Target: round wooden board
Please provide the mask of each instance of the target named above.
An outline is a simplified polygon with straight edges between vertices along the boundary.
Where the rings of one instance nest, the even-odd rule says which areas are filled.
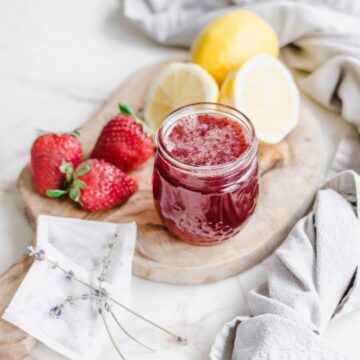
[[[88,213],[82,210],[68,200],[56,200],[43,198],[35,192],[30,168],[26,167],[21,173],[18,184],[29,220],[34,225],[38,214],[45,214],[117,222],[137,221],[138,232],[133,271],[138,276],[153,280],[178,284],[198,284],[216,281],[239,273],[256,264],[273,251],[281,242],[289,230],[310,206],[321,177],[321,134],[317,122],[307,108],[302,105],[298,127],[282,142],[275,146],[260,146],[261,189],[259,201],[256,212],[241,232],[232,238],[219,245],[211,247],[200,247],[189,245],[174,238],[163,226],[154,208],[152,196],[151,181],[153,160],[148,161],[142,168],[131,174],[139,183],[139,191],[122,206],[102,212]],[[103,126],[110,117],[117,112],[117,102],[125,102],[140,113],[143,108],[149,83],[157,73],[168,62],[163,62],[143,69],[134,74],[118,89],[104,106],[81,129],[81,140],[86,155],[90,152]]]

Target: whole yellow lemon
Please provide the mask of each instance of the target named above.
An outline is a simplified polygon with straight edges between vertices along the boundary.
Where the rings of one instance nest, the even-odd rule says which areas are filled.
[[[256,14],[247,10],[236,10],[225,14],[217,18],[205,27],[192,44],[191,53],[191,60],[204,68],[221,84],[229,72],[238,68],[247,60],[253,56],[259,54],[267,54],[274,57],[279,56],[279,43],[276,35],[272,27]]]

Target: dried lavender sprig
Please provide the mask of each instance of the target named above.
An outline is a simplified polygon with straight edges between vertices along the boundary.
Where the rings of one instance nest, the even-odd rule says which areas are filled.
[[[46,257],[45,256],[44,260],[51,264],[54,269],[58,268],[60,270],[66,274],[69,274],[69,271],[66,270],[59,265],[58,262],[54,262],[50,260]],[[73,275],[71,280],[74,280],[86,287],[92,290],[95,290],[95,288],[88,284],[84,282],[80,279],[74,274]]]
[[[187,343],[187,339],[182,337],[175,334],[169,330],[163,327],[144,317],[133,310],[122,304],[117,301],[110,296],[108,296],[109,301],[110,300],[127,311],[133,314],[133,315],[154,326],[171,336],[176,338],[176,342],[186,345]]]
[[[133,310],[122,304],[110,296],[108,296],[109,301],[110,300],[127,311],[133,314],[133,315],[154,326],[171,336],[175,338],[178,343],[186,345],[187,343],[187,339],[178,335],[175,334],[169,330],[155,323],[149,319],[146,318]],[[82,281],[75,276],[74,277],[73,279],[83,285],[92,290],[96,290],[91,286]],[[49,261],[46,257],[45,260],[49,262],[53,265],[57,265],[56,267],[65,273],[67,273],[67,271],[60,266],[50,260]]]
[[[107,274],[113,251],[116,245],[115,241],[117,240],[118,235],[116,232],[113,237],[114,238],[114,242],[108,244],[108,246],[109,250],[107,255],[102,259],[102,266],[100,275],[98,278],[99,284],[98,288],[101,292],[102,282],[106,280]],[[156,351],[156,350],[143,343],[132,336],[122,325],[111,309],[109,306],[106,310],[110,313],[112,317],[115,322],[124,333],[126,335],[132,340],[142,346],[150,350],[151,351]]]
[[[126,360],[125,356],[122,353],[115,341],[115,340],[112,335],[108,325],[104,311],[103,303],[101,301],[101,307],[99,308],[99,312],[102,318],[104,325],[112,343],[114,347],[118,353],[122,360]]]
[[[57,305],[56,305],[50,309],[49,314],[53,317],[57,319],[61,317],[62,310],[65,306],[66,304],[73,305],[76,301],[81,300],[85,300],[91,297],[96,299],[100,301],[100,302],[104,300],[104,298],[98,295],[90,293],[87,293],[80,296],[74,297],[70,295],[61,303]]]
[[[108,296],[109,301],[110,300],[127,311],[133,314],[133,315],[154,326],[171,336],[175,338],[178,343],[185,345],[188,343],[187,339],[175,334],[169,330],[163,327],[144,317],[133,310],[122,304],[110,296]],[[42,260],[45,260],[51,264],[54,268],[58,268],[66,274],[69,272],[56,263],[46,258],[45,254],[42,254]],[[94,291],[96,290],[96,289],[82,281],[75,276],[74,275],[73,279],[81,284]]]
[[[106,280],[107,273],[109,264],[110,264],[112,254],[116,244],[115,242],[118,237],[118,235],[116,232],[113,236],[114,240],[114,242],[109,243],[108,246],[109,249],[107,254],[102,260],[102,265],[101,272],[98,278],[99,284],[99,291],[102,285],[102,282]]]
[[[157,351],[153,348],[143,343],[135,338],[123,327],[118,319],[115,315],[113,311],[110,308],[109,311],[114,320],[121,329],[125,334],[126,335],[135,342],[144,347],[152,351],[156,352]]]
[[[53,270],[57,268],[67,275],[71,272],[71,280],[74,280],[91,290],[95,290],[95,288],[82,281],[81,279],[77,278],[75,274],[71,271],[68,271],[61,266],[59,264],[57,261],[55,262],[47,258],[45,252],[42,250],[36,251],[33,246],[29,246],[25,249],[29,255],[30,256],[34,256],[36,260],[49,262],[48,263],[52,266]]]

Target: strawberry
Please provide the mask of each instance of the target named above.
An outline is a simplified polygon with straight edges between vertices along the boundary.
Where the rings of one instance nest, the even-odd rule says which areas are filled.
[[[103,160],[93,159],[89,159],[78,166],[73,175],[73,182],[70,188],[69,193],[71,199],[79,203],[86,211],[96,211],[110,208],[123,202],[136,192],[138,187],[136,182],[126,174],[113,165]]]
[[[79,132],[75,131],[72,133],[62,134],[50,133],[39,136],[32,145],[31,154],[31,166],[36,188],[39,194],[50,197],[59,197],[66,193],[65,189],[67,181],[70,181],[70,174],[72,167],[77,167],[81,160],[82,156],[82,148],[80,142],[77,137]]]
[[[149,130],[144,122],[136,117],[127,105],[123,104],[119,104],[120,114],[113,117],[104,127],[97,141],[92,153],[91,158],[103,159],[111,163],[123,171],[128,172],[137,168],[154,154],[154,148],[152,139],[149,135]]]

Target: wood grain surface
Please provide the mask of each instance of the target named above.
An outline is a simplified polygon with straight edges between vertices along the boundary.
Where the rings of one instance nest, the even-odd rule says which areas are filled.
[[[4,320],[0,319],[0,359],[7,360],[15,360],[22,359],[29,354],[36,344],[36,340],[26,333]],[[30,266],[33,260],[27,256],[15,264],[5,273],[0,278],[0,314],[1,316],[7,307]]]

